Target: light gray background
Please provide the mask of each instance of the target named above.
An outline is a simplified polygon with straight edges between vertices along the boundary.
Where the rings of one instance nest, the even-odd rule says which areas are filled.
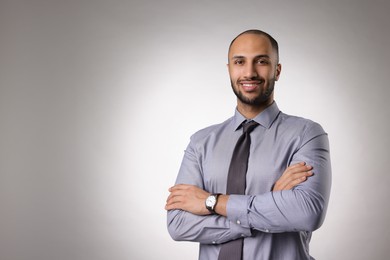
[[[0,260],[196,259],[198,247],[196,243],[181,243],[172,241],[167,233],[164,207],[168,187],[174,183],[184,150],[192,133],[201,128],[224,120],[234,113],[235,103],[225,66],[228,44],[235,35],[246,29],[259,28],[271,33],[279,42],[283,68],[281,78],[276,87],[276,99],[282,111],[310,118],[322,124],[329,134],[332,149],[333,185],[330,204],[325,224],[314,234],[311,245],[311,254],[318,259],[387,259],[390,254],[389,195],[389,98],[390,22],[389,1],[223,1],[71,0],[0,0]]]

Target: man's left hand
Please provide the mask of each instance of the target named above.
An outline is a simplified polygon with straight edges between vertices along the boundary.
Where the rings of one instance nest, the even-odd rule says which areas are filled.
[[[208,215],[211,213],[207,209],[205,205],[205,199],[211,194],[193,185],[179,184],[174,186],[169,189],[170,194],[167,201],[165,208],[167,210],[179,209],[198,215]]]

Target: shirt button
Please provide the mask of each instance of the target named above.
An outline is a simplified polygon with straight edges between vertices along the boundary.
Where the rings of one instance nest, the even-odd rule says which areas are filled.
[[[236,222],[239,226],[241,224],[240,220],[237,220]]]

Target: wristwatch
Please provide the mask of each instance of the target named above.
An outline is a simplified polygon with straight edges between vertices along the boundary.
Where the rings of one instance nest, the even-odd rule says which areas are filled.
[[[219,195],[222,195],[220,194],[212,194],[206,199],[205,204],[206,208],[212,213],[214,214],[216,213],[215,211],[215,207],[218,201],[218,199]]]

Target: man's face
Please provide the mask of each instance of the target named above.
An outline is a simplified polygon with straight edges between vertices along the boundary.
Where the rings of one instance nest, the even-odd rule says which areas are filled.
[[[229,61],[228,66],[232,88],[238,99],[238,103],[259,107],[266,106],[272,103],[273,99],[273,92],[275,81],[277,81],[279,77],[281,69],[281,65],[277,61],[277,53],[273,50],[270,40],[264,36],[255,34],[243,34],[234,41],[231,47],[228,55]]]

